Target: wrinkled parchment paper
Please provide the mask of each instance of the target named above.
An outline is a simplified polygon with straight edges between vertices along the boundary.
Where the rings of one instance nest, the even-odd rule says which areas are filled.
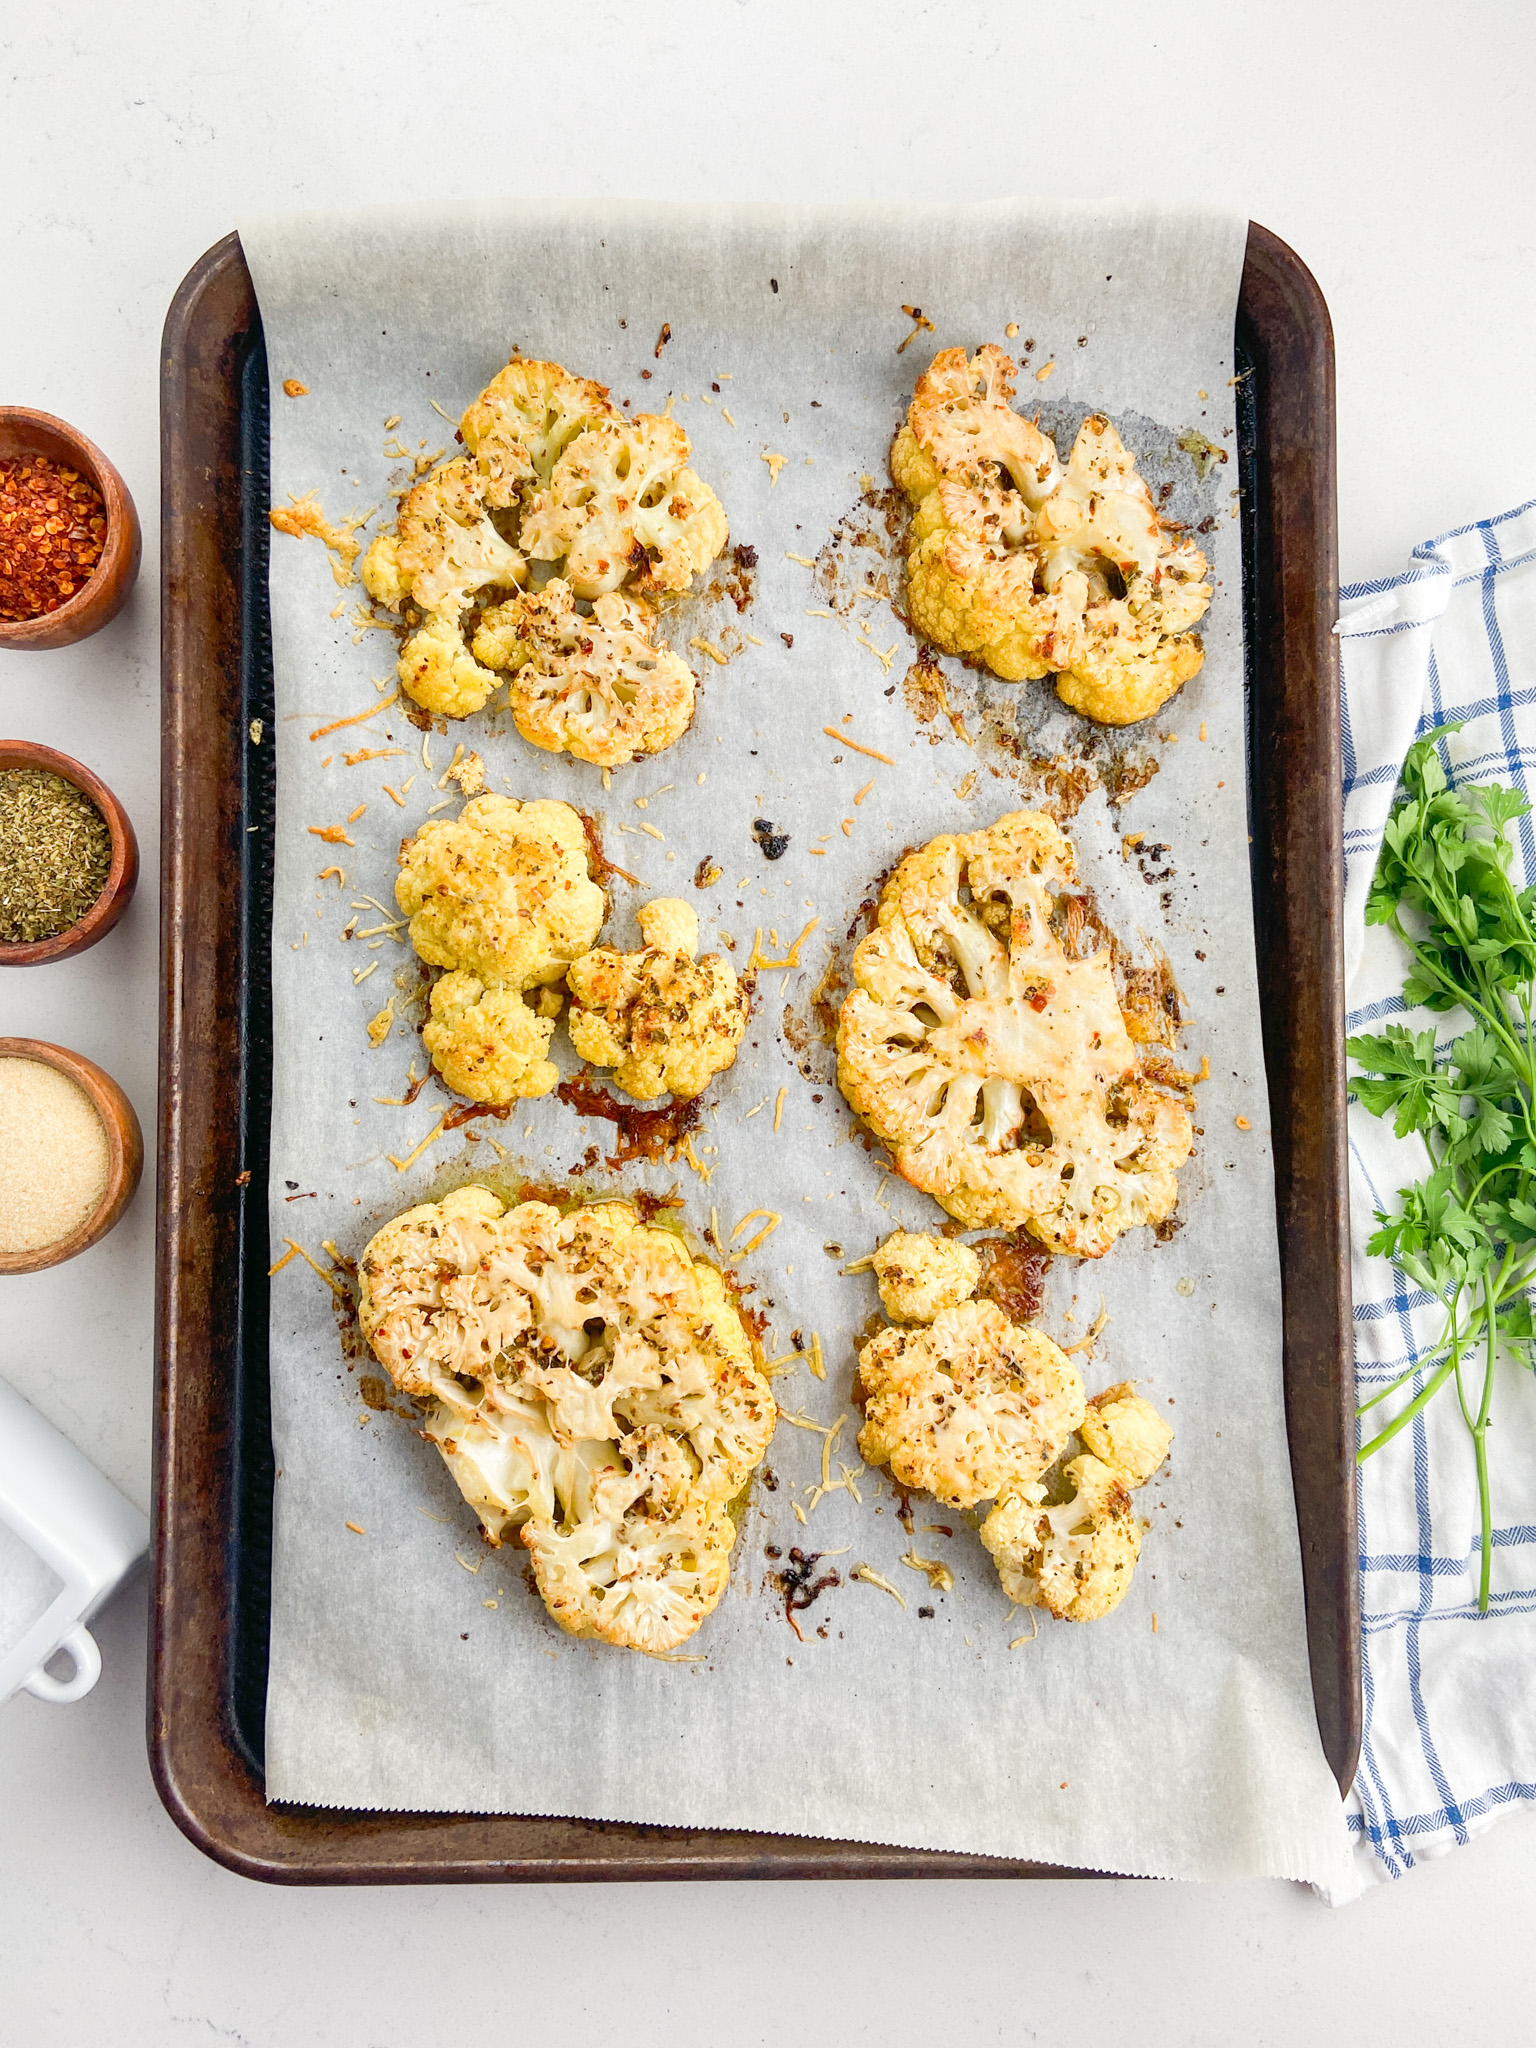
[[[1345,1827],[1315,1730],[1282,1406],[1278,1275],[1248,877],[1231,337],[1246,225],[1227,216],[1005,205],[956,212],[686,210],[612,205],[294,218],[243,225],[270,352],[274,501],[315,489],[332,520],[382,502],[406,472],[397,450],[430,456],[514,346],[600,379],[639,410],[672,406],[756,565],[750,605],[701,601],[670,626],[701,677],[698,717],[676,749],[612,776],[526,747],[503,710],[422,739],[396,706],[315,741],[315,729],[368,707],[393,671],[394,640],[360,625],[319,544],[272,536],[278,756],[272,1235],[353,1257],[389,1215],[467,1178],[680,1191],[694,1238],[764,1208],[783,1221],[739,1269],[768,1313],[770,1356],[820,1336],[826,1380],[801,1365],[775,1383],[781,1407],[825,1429],[846,1415],[827,1470],[854,1483],[811,1504],[825,1437],[783,1421],[740,1533],[729,1593],[681,1658],[661,1662],[564,1637],[524,1582],[520,1550],[487,1551],[440,1460],[343,1350],[329,1290],[296,1258],[272,1282],[271,1356],[277,1479],[266,1772],[269,1798],[362,1808],[516,1811],[812,1834],[1197,1879],[1268,1874],[1348,1884]],[[809,997],[877,878],[909,843],[983,824],[1043,793],[1041,761],[1094,743],[1046,685],[1002,686],[945,663],[952,721],[914,716],[905,679],[917,651],[887,602],[847,603],[849,585],[886,572],[879,490],[891,433],[932,350],[1005,337],[1065,454],[1084,411],[1109,411],[1173,515],[1199,523],[1216,582],[1202,675],[1148,729],[1098,744],[1070,830],[1102,909],[1128,944],[1170,958],[1190,1017],[1182,1052],[1211,1061],[1172,1239],[1139,1232],[1098,1263],[1055,1262],[1042,1323],[1064,1343],[1110,1317],[1084,1367],[1089,1389],[1134,1377],[1177,1429],[1170,1466],[1137,1500],[1152,1524],[1133,1591],[1108,1622],[1079,1628],[1011,1611],[971,1525],[919,1498],[909,1537],[888,1484],[857,1459],[850,1382],[874,1283],[839,1272],[895,1225],[938,1227],[940,1212],[853,1141]],[[601,816],[607,853],[645,886],[616,881],[606,943],[634,944],[638,901],[675,892],[699,908],[704,944],[777,958],[813,916],[798,968],[764,973],[748,1039],[693,1139],[709,1184],[685,1165],[606,1170],[615,1132],[550,1097],[444,1136],[399,1170],[448,1105],[435,1084],[401,1106],[416,1040],[413,957],[363,899],[390,906],[399,839],[456,790],[438,781],[460,739],[483,753],[492,790],[572,800]],[[818,1551],[840,1580],[789,1625],[768,1549]],[[1159,769],[1117,809],[1106,791],[1121,757]],[[364,1029],[401,975],[395,1029],[377,1050]],[[750,833],[763,816],[791,840],[770,864]],[[935,1592],[905,1553],[947,1564],[954,1588]],[[807,567],[843,520],[837,573]],[[342,845],[310,836],[367,806]],[[347,752],[392,746],[405,753],[347,765]]]

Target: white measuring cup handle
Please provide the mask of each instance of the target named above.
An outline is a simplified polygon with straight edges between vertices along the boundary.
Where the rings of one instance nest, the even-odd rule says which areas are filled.
[[[102,1669],[100,1650],[84,1625],[76,1625],[64,1638],[53,1655],[63,1652],[69,1656],[75,1669],[68,1680],[57,1680],[40,1665],[24,1683],[24,1689],[36,1697],[52,1703],[69,1703],[84,1697],[96,1684]]]

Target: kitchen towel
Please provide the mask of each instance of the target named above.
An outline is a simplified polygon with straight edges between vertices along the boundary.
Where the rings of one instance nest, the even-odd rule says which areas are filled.
[[[1361,1470],[1359,1523],[1364,1645],[1364,1743],[1348,1815],[1363,1883],[1397,1876],[1471,1838],[1507,1810],[1536,1805],[1536,1709],[1530,1704],[1530,1674],[1536,1663],[1536,1392],[1523,1369],[1501,1358],[1489,1441],[1494,1525],[1490,1610],[1477,1613],[1480,1538],[1472,1443],[1449,1387]],[[1403,575],[1347,587],[1339,627],[1343,676],[1346,893],[1345,960],[1349,1031],[1433,1028],[1442,1049],[1468,1026],[1464,1013],[1410,1012],[1401,995],[1408,957],[1393,933],[1364,923],[1365,902],[1403,759],[1414,738],[1448,721],[1462,725],[1438,744],[1451,783],[1500,781],[1532,796],[1536,758],[1536,502],[1422,544]],[[1397,1190],[1424,1176],[1427,1158],[1418,1136],[1403,1140],[1352,1100],[1349,1115],[1356,1371],[1363,1401],[1433,1348],[1444,1316],[1438,1304],[1388,1261],[1365,1253],[1378,1210],[1395,1210]],[[1536,879],[1536,820],[1525,818],[1513,830],[1519,886]],[[1418,1375],[1371,1415],[1384,1421],[1423,1384]]]

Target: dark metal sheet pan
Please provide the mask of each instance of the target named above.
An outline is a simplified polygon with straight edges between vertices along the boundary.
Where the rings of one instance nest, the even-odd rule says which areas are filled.
[[[244,744],[250,720],[273,717],[267,586],[267,373],[257,302],[238,240],[230,235],[193,267],[168,312],[162,351],[162,926],[154,1586],[148,1741],[155,1782],[172,1817],[202,1850],[237,1872],[276,1882],[331,1882],[1068,1875],[1049,1866],[829,1840],[528,1817],[356,1812],[265,1804],[261,1763],[267,1659],[272,1473],[267,1374],[267,1158],[271,1055],[269,963],[274,750]],[[1303,1557],[1313,1688],[1323,1746],[1342,1788],[1353,1778],[1361,1727],[1343,1039],[1341,826],[1333,352],[1328,312],[1312,277],[1284,243],[1251,226],[1238,311],[1240,481],[1243,497],[1254,891],[1284,1296],[1287,1422]]]

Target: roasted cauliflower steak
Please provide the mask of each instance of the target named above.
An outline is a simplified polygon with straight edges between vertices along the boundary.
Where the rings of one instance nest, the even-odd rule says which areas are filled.
[[[932,1323],[918,1328],[887,1327],[860,1350],[858,1380],[867,1402],[858,1441],[861,1454],[871,1465],[887,1465],[902,1486],[928,1493],[957,1509],[1033,1483],[1060,1455],[1084,1414],[1084,1389],[1076,1366],[1048,1337],[1030,1327],[1014,1324],[991,1302],[966,1301],[940,1311]]]
[[[1112,423],[1101,413],[1084,418],[1065,467],[1051,438],[1011,409],[1016,365],[990,344],[968,361],[962,349],[943,350],[918,379],[907,420],[891,445],[891,473],[916,509],[909,534],[908,595],[913,625],[942,651],[978,659],[1008,682],[1056,676],[1061,700],[1100,724],[1125,725],[1148,718],[1201,669],[1203,649],[1191,630],[1211,602],[1205,559],[1193,541],[1163,524],[1146,483]]]
[[[697,1096],[734,1061],[746,1027],[749,1001],[729,963],[715,953],[696,959],[699,936],[697,913],[678,899],[654,899],[638,912],[644,950],[626,954],[602,947],[573,962],[566,977],[572,1000],[567,1023],[575,1051],[593,1065],[612,1068],[616,1086],[635,1099],[647,1102],[667,1093],[680,1100]]]
[[[1110,948],[1101,945],[1084,957],[1073,848],[1044,814],[1019,810],[975,834],[939,837],[903,860],[881,894],[876,927],[857,946],[837,1032],[839,1085],[848,1103],[887,1146],[898,1172],[968,1227],[1023,1228],[1053,1251],[1099,1257],[1127,1230],[1165,1219],[1178,1201],[1177,1171],[1192,1150],[1193,1128],[1187,1098],[1147,1069],[1118,1004]]]
[[[510,702],[519,733],[534,746],[606,768],[627,765],[638,756],[660,752],[682,737],[693,716],[696,677],[678,655],[657,641],[655,611],[620,590],[598,596],[587,615],[578,610],[570,583],[555,577],[537,592],[522,593],[484,615],[473,643],[474,657],[491,668],[511,671]]]
[[[374,1237],[360,1262],[360,1327],[396,1386],[426,1409],[422,1434],[435,1443],[493,1545],[519,1532],[548,1611],[567,1632],[651,1652],[667,1652],[693,1633],[724,1592],[735,1528],[727,1508],[765,1452],[777,1418],[771,1392],[717,1271],[694,1261],[675,1234],[643,1225],[626,1205],[607,1203],[562,1213],[537,1200],[507,1209],[489,1189],[472,1185],[403,1213]]]

